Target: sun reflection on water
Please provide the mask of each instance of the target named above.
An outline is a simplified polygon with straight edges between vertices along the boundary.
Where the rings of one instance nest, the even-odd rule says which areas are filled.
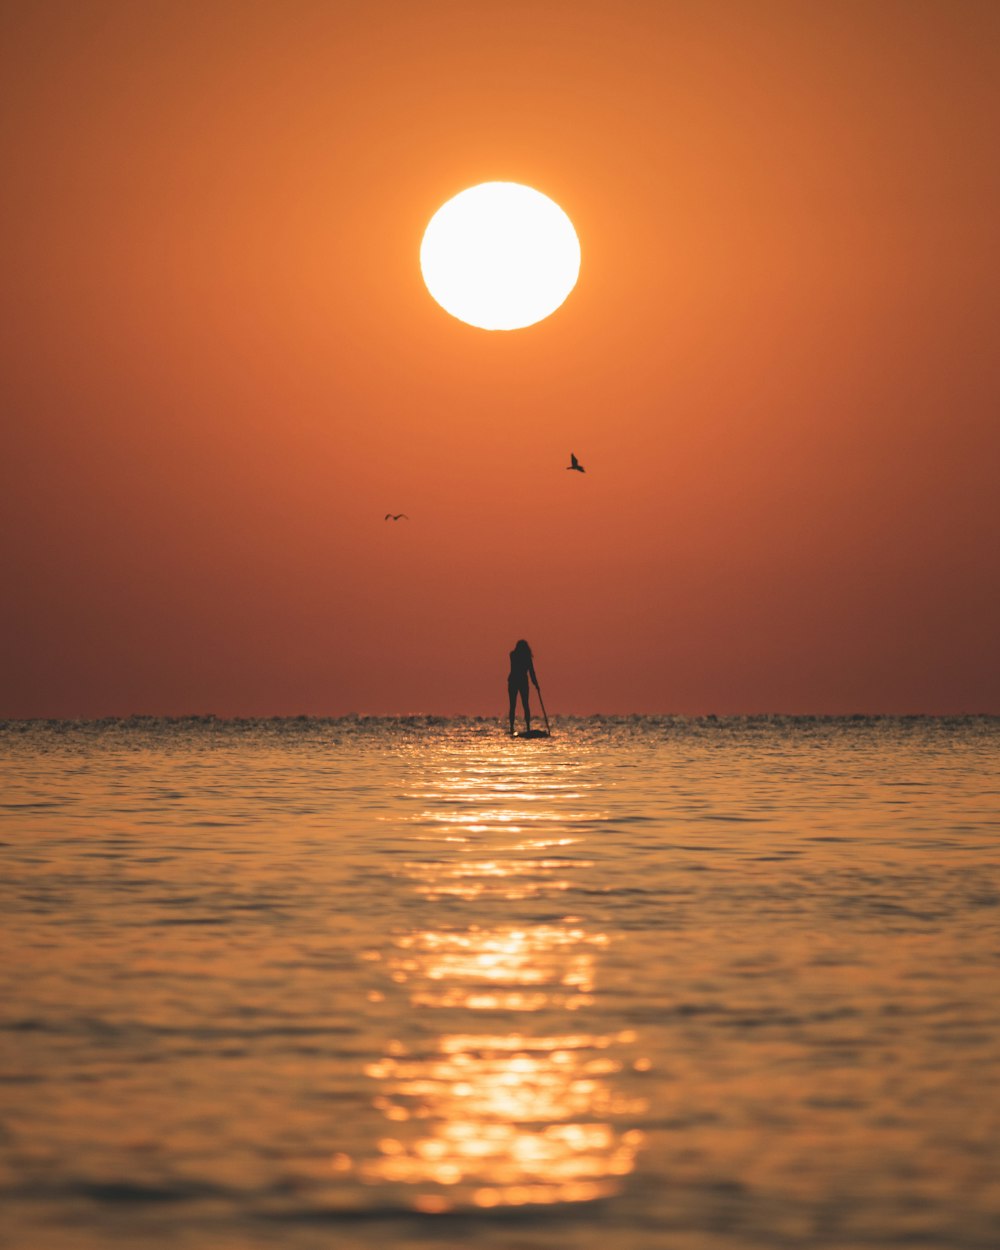
[[[594,975],[594,949],[608,945],[606,934],[588,934],[578,926],[537,925],[526,928],[504,928],[486,931],[475,926],[464,932],[446,931],[411,934],[400,937],[387,962],[394,982],[410,986],[410,1003],[419,1006],[461,1006],[474,1011],[500,1008],[523,1011],[556,1006],[570,1011],[593,1001]]]
[[[619,1130],[610,1119],[642,1110],[615,1095],[605,1077],[619,1068],[620,1060],[600,1056],[601,1047],[611,1047],[617,1039],[582,1034],[547,1038],[480,1035],[442,1035],[435,1055],[387,1057],[368,1070],[386,1091],[375,1103],[396,1127],[416,1118],[417,1131],[405,1139],[402,1134],[387,1136],[379,1143],[380,1156],[369,1166],[368,1179],[418,1186],[414,1206],[444,1210],[463,1203],[481,1206],[579,1201],[616,1193],[621,1177],[631,1172],[642,1135],[637,1130]]]
[[[516,776],[506,749],[490,754],[479,741],[458,767],[453,751],[415,797],[428,805],[413,818],[413,850],[433,842],[438,850],[405,861],[400,871],[416,894],[430,904],[441,902],[436,924],[396,935],[387,949],[370,954],[384,981],[369,997],[394,1000],[419,1027],[416,1041],[410,1028],[365,1069],[378,1088],[374,1102],[388,1129],[359,1173],[370,1184],[395,1188],[400,1202],[425,1213],[587,1201],[612,1196],[633,1168],[643,1135],[632,1126],[646,1106],[617,1087],[616,1077],[632,1060],[637,1040],[630,1030],[607,1031],[607,1019],[590,1024],[598,998],[600,959],[614,937],[578,915],[538,918],[530,913],[574,890],[579,872],[595,865],[584,853],[586,828],[600,823],[601,813],[576,808],[590,788],[579,762],[546,756],[533,766],[518,756]],[[480,923],[463,922],[451,908],[478,907]]]

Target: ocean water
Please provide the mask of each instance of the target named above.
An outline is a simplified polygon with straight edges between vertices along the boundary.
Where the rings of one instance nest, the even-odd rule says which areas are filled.
[[[0,977],[0,1242],[13,1250],[114,1247],[561,1250],[857,1250],[874,1247],[995,1250],[1000,1243],[1000,721],[993,719],[592,719],[559,721],[551,741],[510,741],[496,722],[416,719],[224,722],[207,720],[5,724],[0,729],[0,894],[5,942]]]

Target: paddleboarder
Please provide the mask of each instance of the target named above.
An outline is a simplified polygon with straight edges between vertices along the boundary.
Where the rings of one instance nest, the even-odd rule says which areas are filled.
[[[541,697],[533,665],[532,651],[527,641],[520,639],[510,653],[510,670],[508,678],[509,714],[510,733],[513,737],[517,699],[520,694],[525,720],[525,731],[529,734],[531,729],[529,699],[529,677]]]

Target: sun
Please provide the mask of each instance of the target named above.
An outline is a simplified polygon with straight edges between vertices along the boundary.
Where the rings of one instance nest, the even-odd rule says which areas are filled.
[[[577,283],[581,256],[579,240],[570,218],[553,200],[531,187],[511,182],[488,182],[466,189],[448,201],[433,215],[426,229],[419,254],[424,283],[437,303],[454,317],[470,325],[489,330],[512,330],[534,325],[559,308]]]

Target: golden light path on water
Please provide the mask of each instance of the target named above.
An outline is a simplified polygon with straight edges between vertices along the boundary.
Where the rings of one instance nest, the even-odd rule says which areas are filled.
[[[405,836],[410,855],[401,864],[400,879],[439,923],[395,934],[385,949],[367,952],[381,979],[368,997],[398,1007],[407,1043],[395,1036],[365,1071],[376,1087],[373,1104],[386,1121],[386,1133],[357,1171],[368,1184],[396,1187],[401,1204],[425,1213],[592,1201],[615,1194],[634,1167],[643,1134],[629,1124],[646,1111],[644,1101],[625,1092],[615,1081],[624,1068],[646,1069],[633,1030],[610,1028],[600,1004],[600,964],[615,936],[564,910],[566,898],[595,868],[587,848],[604,816],[586,805],[594,786],[583,764],[556,754],[550,744],[521,752],[495,740],[444,749],[437,767],[411,798],[425,805],[414,813]],[[413,1041],[415,1020],[420,1024],[420,1041]]]

